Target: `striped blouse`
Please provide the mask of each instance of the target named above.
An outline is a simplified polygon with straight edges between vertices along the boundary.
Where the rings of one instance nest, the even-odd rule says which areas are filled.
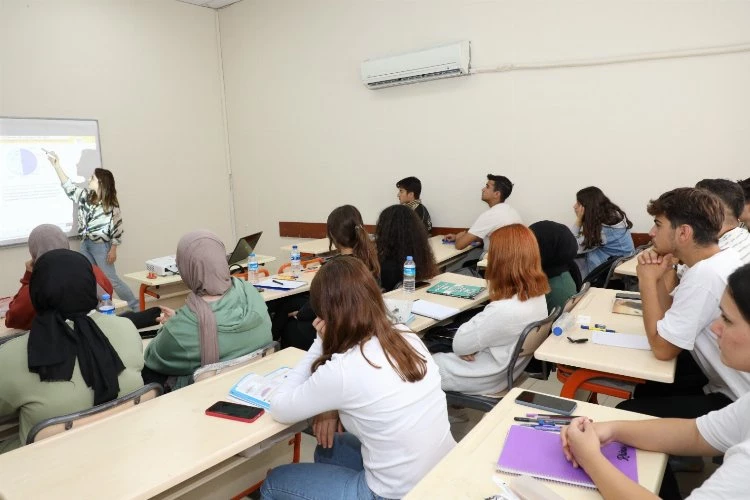
[[[90,203],[89,198],[89,190],[75,185],[70,179],[61,185],[68,197],[77,205],[78,223],[78,232],[81,237],[96,242],[110,242],[114,245],[119,245],[124,232],[122,224],[121,212],[119,207],[115,207],[108,214],[100,203]]]

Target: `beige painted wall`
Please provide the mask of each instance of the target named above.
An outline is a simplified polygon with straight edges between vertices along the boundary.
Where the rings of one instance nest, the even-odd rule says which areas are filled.
[[[395,181],[406,175],[418,175],[424,183],[423,198],[438,226],[468,226],[485,207],[478,198],[487,172],[506,174],[517,184],[510,200],[529,224],[544,217],[570,223],[575,191],[590,184],[598,185],[629,213],[639,231],[649,230],[646,201],[677,185],[689,185],[706,176],[750,177],[750,92],[750,53],[575,69],[486,74],[374,91],[367,90],[360,82],[359,65],[363,59],[464,39],[471,39],[474,66],[589,58],[727,44],[750,42],[750,1],[630,2],[591,0],[572,2],[515,0],[509,1],[382,0],[370,1],[246,0],[219,11],[234,185],[238,234],[264,229],[263,249],[274,249],[283,243],[278,236],[278,220],[324,221],[332,207],[349,202],[359,206],[367,223],[374,223],[380,210],[395,200]]]
[[[0,115],[95,118],[99,120],[104,166],[115,173],[126,231],[116,264],[120,274],[143,269],[146,258],[174,253],[179,236],[195,228],[211,228],[229,243],[232,237],[224,123],[222,118],[220,64],[215,11],[169,0],[1,0],[0,5]],[[14,294],[28,254],[27,247],[0,248],[0,296]]]

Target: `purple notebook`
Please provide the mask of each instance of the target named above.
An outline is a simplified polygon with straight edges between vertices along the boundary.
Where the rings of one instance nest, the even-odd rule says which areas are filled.
[[[533,428],[514,425],[510,427],[505,443],[497,464],[497,470],[517,474],[527,474],[538,478],[551,480],[586,487],[595,488],[593,481],[581,468],[574,468],[566,459],[562,451],[561,438],[559,433],[537,430]],[[619,470],[632,480],[638,482],[638,476],[635,449],[617,442],[613,442],[602,447],[602,453]]]

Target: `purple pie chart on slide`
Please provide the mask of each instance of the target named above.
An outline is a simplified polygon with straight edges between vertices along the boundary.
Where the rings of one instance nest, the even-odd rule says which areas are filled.
[[[20,148],[9,151],[6,156],[6,159],[9,170],[16,175],[30,175],[35,171],[38,165],[38,161],[35,155],[27,149]]]

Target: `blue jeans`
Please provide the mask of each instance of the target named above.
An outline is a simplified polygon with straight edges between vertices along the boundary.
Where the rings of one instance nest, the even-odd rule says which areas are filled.
[[[125,300],[131,310],[136,311],[140,310],[139,301],[135,296],[132,291],[118,276],[114,264],[107,263],[107,255],[111,247],[111,243],[107,242],[94,242],[90,239],[84,238],[81,244],[80,251],[92,264],[98,266],[112,283],[115,292],[120,299]]]
[[[261,498],[265,500],[280,500],[293,499],[316,500],[385,500],[371,491],[366,482],[361,453],[361,442],[351,433],[336,433],[334,440],[334,447],[327,449],[317,445],[314,456],[315,463],[288,464],[274,468],[266,478],[261,489]]]

